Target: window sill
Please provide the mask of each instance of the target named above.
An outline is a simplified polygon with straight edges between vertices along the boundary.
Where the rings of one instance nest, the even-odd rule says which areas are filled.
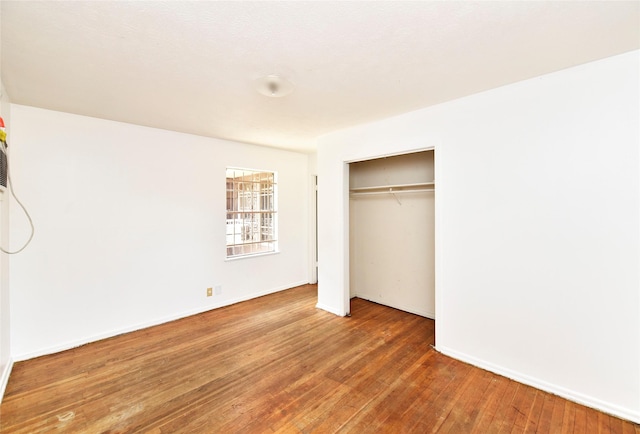
[[[273,252],[268,252],[251,254],[228,257],[225,258],[225,262],[229,262],[234,261],[251,258],[266,256],[275,255],[281,253],[278,251],[271,251]]]

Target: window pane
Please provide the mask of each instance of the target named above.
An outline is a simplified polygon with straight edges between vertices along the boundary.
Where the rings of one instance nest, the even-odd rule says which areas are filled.
[[[226,240],[228,257],[261,253],[275,251],[277,247],[276,235],[275,188],[275,172],[270,172],[228,168],[226,172]]]

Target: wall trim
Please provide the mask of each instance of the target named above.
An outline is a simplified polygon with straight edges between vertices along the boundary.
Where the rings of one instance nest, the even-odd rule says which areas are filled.
[[[309,182],[308,211],[309,209],[309,228],[308,232],[309,240],[309,244],[308,248],[309,254],[309,258],[308,262],[309,268],[309,284],[317,284],[317,223],[317,173],[311,173],[308,178]]]
[[[392,304],[385,301],[380,300],[376,300],[374,296],[371,296],[363,294],[356,294],[353,298],[358,298],[378,304],[409,313],[435,320],[435,312],[424,309],[417,308],[413,306],[402,304],[404,303],[397,303]]]
[[[0,403],[2,402],[4,395],[14,363],[14,360],[10,357],[7,362],[0,376]]]
[[[434,152],[436,147],[434,143],[434,145],[425,146],[422,140],[416,144],[400,150],[393,152],[387,152],[377,153],[372,155],[367,153],[357,156],[343,157],[343,162],[348,164],[376,159],[393,157],[398,156],[434,150]]]
[[[308,284],[306,280],[296,282],[271,289],[257,292],[238,298],[227,300],[214,306],[210,305],[204,307],[166,316],[158,319],[125,327],[108,332],[96,334],[86,338],[75,340],[52,346],[36,351],[22,354],[14,355],[15,361],[23,361],[38,357],[56,353],[71,349],[97,341],[140,330],[184,318],[202,313],[235,304],[252,299]]]
[[[536,378],[486,361],[449,348],[445,346],[440,346],[436,345],[436,350],[445,355],[516,381],[566,399],[623,419],[636,423],[640,423],[640,411],[635,411],[631,409],[621,407],[598,399]]]
[[[317,303],[315,308],[320,309],[326,311],[335,315],[342,317],[346,316],[346,315],[333,307],[322,303]]]

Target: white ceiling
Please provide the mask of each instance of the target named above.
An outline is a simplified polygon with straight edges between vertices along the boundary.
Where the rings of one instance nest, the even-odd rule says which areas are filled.
[[[595,1],[411,2],[256,2],[120,1],[28,2],[1,0],[1,28],[2,80],[12,102],[55,110],[214,137],[310,152],[318,135],[349,126],[384,118],[640,47],[640,2]],[[269,98],[256,92],[253,80],[269,74],[279,74],[295,84],[294,92],[284,98]]]

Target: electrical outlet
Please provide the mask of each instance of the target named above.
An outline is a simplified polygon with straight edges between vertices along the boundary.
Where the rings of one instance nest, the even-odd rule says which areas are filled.
[[[222,293],[222,286],[220,285],[216,285],[215,288],[215,295],[221,295]]]
[[[207,297],[209,297],[213,295],[213,293],[212,288],[207,288]]]

